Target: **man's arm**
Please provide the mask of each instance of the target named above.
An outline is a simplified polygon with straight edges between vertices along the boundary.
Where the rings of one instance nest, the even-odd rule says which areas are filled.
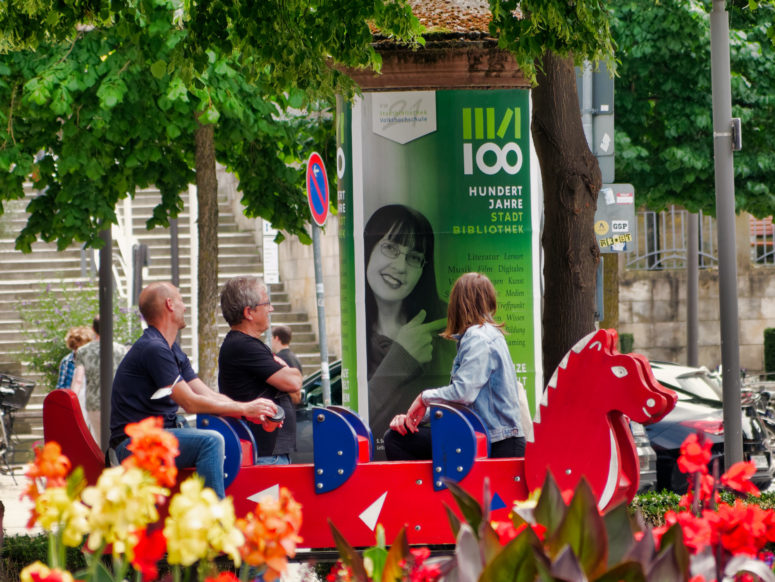
[[[232,400],[225,396],[215,392],[208,387],[198,378],[194,378],[190,384],[183,380],[178,381],[172,388],[171,398],[188,413],[203,413],[223,416],[244,417],[259,424],[264,422],[267,416],[274,416],[277,412],[277,406],[270,399],[260,398],[247,402],[240,402]]]
[[[301,396],[302,376],[299,370],[289,366],[275,355],[275,360],[283,363],[284,367],[273,374],[267,379],[267,383],[282,392],[288,393],[294,405],[301,403]]]

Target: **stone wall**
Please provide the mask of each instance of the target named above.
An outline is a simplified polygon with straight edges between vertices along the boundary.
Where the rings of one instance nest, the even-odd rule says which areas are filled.
[[[619,332],[634,334],[634,351],[644,354],[650,359],[686,363],[686,290],[687,276],[685,270],[642,271],[624,269],[624,256],[619,257]],[[737,217],[736,229],[740,367],[751,373],[763,372],[763,330],[768,327],[775,327],[775,267],[753,265],[750,256],[748,215]],[[719,281],[718,269],[700,270],[698,287],[699,337],[698,354],[699,364],[712,369],[721,364],[721,351]]]

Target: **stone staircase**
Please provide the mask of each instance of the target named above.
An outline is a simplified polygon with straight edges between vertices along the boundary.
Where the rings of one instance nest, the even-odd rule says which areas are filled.
[[[48,282],[55,290],[63,284],[83,282],[97,290],[97,281],[90,253],[81,251],[80,246],[74,245],[63,251],[57,251],[55,243],[35,243],[30,255],[14,250],[14,239],[26,223],[26,200],[6,202],[4,215],[0,217],[0,259],[3,275],[0,279],[0,371],[40,382],[40,378],[24,364],[24,353],[31,348],[20,332],[18,306],[20,301],[34,301],[39,294],[41,282]],[[219,199],[219,262],[218,279],[219,287],[232,277],[239,275],[261,276],[263,271],[259,251],[252,232],[243,232],[238,229],[228,199]],[[150,189],[137,192],[131,210],[132,234],[136,242],[147,245],[150,261],[143,281],[144,285],[154,281],[171,281],[170,236],[169,229],[146,230],[145,223],[161,197],[158,191]],[[293,311],[283,284],[269,285],[273,307],[272,325],[287,324],[293,331],[292,348],[300,358],[307,374],[312,372],[319,366],[319,349],[310,319],[307,314]],[[31,460],[31,443],[42,440],[42,401],[50,388],[38,383],[27,408],[15,415],[14,432],[18,440],[14,455],[9,455],[9,463],[23,463]],[[191,296],[191,233],[186,192],[183,197],[186,210],[178,218],[178,240],[180,289],[188,308],[188,326],[181,335],[181,344],[187,353],[192,354],[194,328],[190,316],[197,302]],[[119,234],[114,233],[114,265],[120,264]],[[218,322],[219,344],[228,331],[228,327],[220,316]],[[125,275],[119,267],[119,285],[126,287]]]

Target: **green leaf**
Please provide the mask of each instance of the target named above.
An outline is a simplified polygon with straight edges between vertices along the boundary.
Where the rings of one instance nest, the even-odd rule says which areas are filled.
[[[689,552],[684,543],[682,530],[679,524],[674,524],[663,535],[660,541],[660,548],[656,558],[652,563],[647,574],[649,580],[676,580],[688,578],[690,563]]]
[[[636,562],[622,562],[613,567],[601,576],[596,578],[594,582],[646,582],[646,577],[640,564]]]
[[[541,489],[541,493],[533,512],[533,519],[547,528],[546,535],[552,537],[566,515],[567,508],[560,491],[550,471],[547,471],[543,485]]]
[[[403,576],[403,569],[400,565],[410,557],[410,551],[404,527],[402,528],[393,541],[384,564],[384,568],[382,572],[382,582],[389,582],[400,581]]]
[[[633,526],[632,521],[629,516],[626,503],[621,503],[605,513],[603,518],[607,534],[608,544],[608,565],[610,567],[621,562],[634,543],[633,530]]]
[[[181,130],[176,124],[172,123],[168,123],[165,128],[167,137],[170,139],[175,139],[181,135]]]
[[[557,553],[566,545],[570,547],[577,558],[585,574],[589,578],[605,570],[607,562],[607,548],[608,542],[604,522],[598,511],[595,497],[586,479],[582,478],[575,490],[573,498],[563,520],[554,534],[547,540],[550,547]]]
[[[461,521],[450,507],[444,502],[444,506],[448,520],[454,536],[457,537],[461,525]]]
[[[366,572],[362,559],[356,550],[348,543],[344,537],[334,525],[330,518],[328,522],[331,529],[334,540],[342,562],[350,567],[353,573],[354,579],[358,582],[370,582]]]
[[[157,79],[161,79],[165,75],[167,71],[167,65],[166,61],[162,60],[158,60],[151,65],[150,70],[151,74]]]
[[[464,518],[471,527],[474,532],[478,531],[482,520],[482,509],[478,501],[464,490],[459,484],[444,478],[444,483],[447,487],[455,500]]]
[[[537,561],[547,562],[541,542],[532,529],[528,527],[503,547],[502,551],[489,562],[481,573],[480,582],[510,582],[535,579],[538,572]]]

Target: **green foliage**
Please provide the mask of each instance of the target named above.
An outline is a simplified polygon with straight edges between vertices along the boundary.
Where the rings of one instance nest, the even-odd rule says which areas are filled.
[[[672,203],[682,204],[690,210],[715,215],[712,102],[711,97],[709,0],[661,0],[656,7],[653,0],[613,0],[610,4],[612,11],[611,29],[618,47],[617,58],[620,62],[616,84],[616,181],[634,183],[639,199],[657,211]],[[733,116],[743,119],[743,150],[735,153],[735,182],[736,208],[762,217],[775,211],[775,102],[775,50],[768,36],[775,12],[770,4],[751,12],[747,2],[732,2],[727,4],[730,14],[730,50]]]
[[[379,27],[382,33],[410,43],[419,42],[420,25],[405,0],[349,1],[247,0],[192,3],[173,0],[92,0],[60,6],[58,0],[15,0],[0,6],[0,202],[23,197],[22,184],[32,176],[41,194],[29,205],[30,219],[17,239],[17,247],[26,252],[37,238],[66,247],[74,240],[99,248],[99,230],[116,221],[114,206],[120,200],[153,183],[163,195],[147,226],[165,225],[183,209],[179,193],[195,180],[195,133],[200,122],[214,125],[216,159],[238,175],[247,216],[262,216],[276,227],[309,243],[303,172],[299,166],[314,149],[333,161],[333,131],[329,105],[335,93],[353,94],[353,82],[331,65],[378,66],[369,24]]]
[[[41,284],[40,293],[36,299],[20,301],[17,307],[22,321],[22,333],[29,343],[29,348],[26,352],[27,362],[33,370],[44,375],[43,387],[49,392],[56,385],[60,360],[70,352],[64,341],[68,328],[76,326],[86,326],[91,327],[93,319],[99,312],[98,288],[84,283],[68,284],[63,282],[55,288],[49,284]],[[126,309],[116,296],[113,302],[114,311],[113,330],[114,341],[123,344],[133,343],[142,332],[139,315],[136,309]]]
[[[586,481],[582,479],[567,505],[552,475],[548,472],[543,487],[534,502],[517,503],[512,514],[514,533],[512,539],[502,546],[490,520],[486,517],[477,523],[462,524],[458,534],[454,568],[460,580],[479,580],[483,582],[498,582],[502,580],[574,580],[607,581],[688,580],[688,555],[679,525],[672,526],[662,538],[659,550],[655,549],[651,536],[648,532],[637,541],[635,534],[642,529],[621,504],[602,515],[597,508],[595,497]],[[461,511],[477,501],[456,485],[447,483]],[[489,494],[485,491],[483,507],[487,507]]]
[[[47,534],[39,534],[34,536],[23,534],[12,536],[6,536],[0,549],[0,580],[19,580],[20,573],[23,568],[36,561],[46,563],[49,542]],[[68,571],[77,571],[82,569],[87,565],[82,552],[77,548],[66,548],[66,567]]]
[[[764,369],[766,373],[775,372],[775,328],[766,328],[764,331]]]
[[[596,0],[579,0],[572,2],[561,0],[490,0],[492,18],[489,31],[499,39],[499,45],[513,53],[521,69],[529,79],[535,80],[537,63],[545,53],[552,53],[561,57],[572,56],[579,65],[585,59],[595,63],[613,58],[615,47],[609,27],[610,16],[607,3]]]

